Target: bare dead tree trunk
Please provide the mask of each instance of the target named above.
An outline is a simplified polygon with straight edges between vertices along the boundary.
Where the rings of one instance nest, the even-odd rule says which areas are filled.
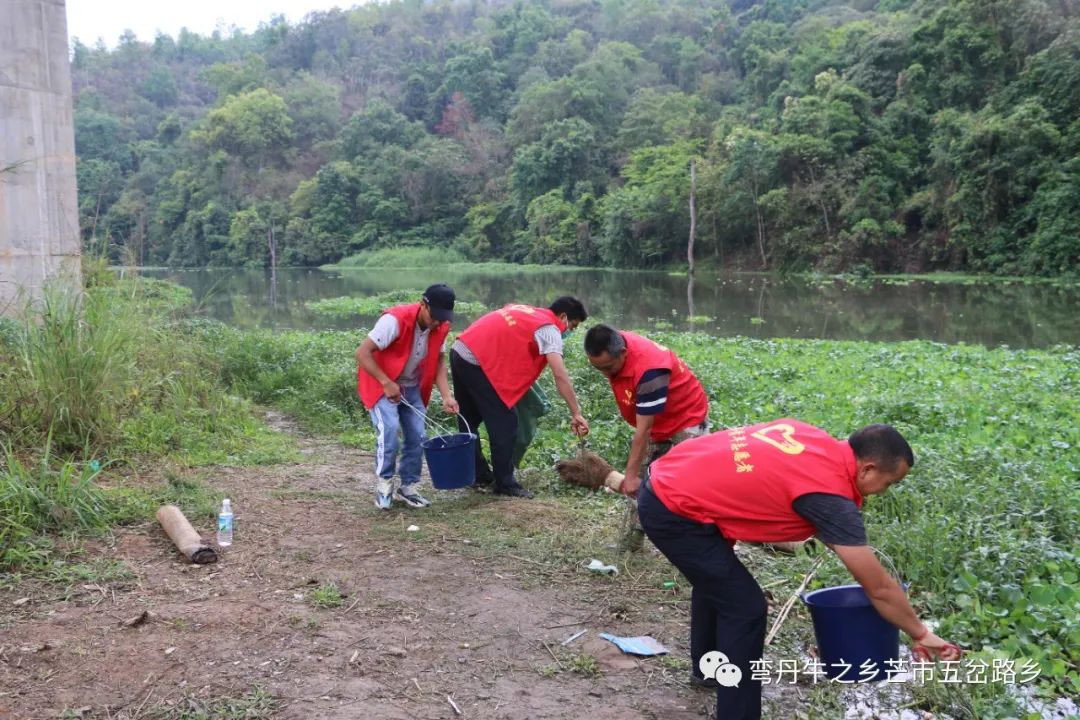
[[[687,293],[688,317],[692,318],[696,317],[696,309],[694,301],[694,291],[695,277],[692,272],[688,274]]]
[[[271,305],[272,309],[276,309],[276,245],[272,218],[269,224],[267,237],[270,256],[271,279],[270,294]]]
[[[762,270],[767,269],[767,259],[765,247],[765,227],[764,222],[758,201],[758,196],[756,179],[754,179],[751,184],[752,200],[754,207],[758,243],[762,264]]]
[[[809,169],[811,180],[811,185],[817,193],[819,206],[822,212],[828,241],[832,239],[832,232],[826,205],[824,201],[824,193],[825,189],[823,184],[820,188],[817,185],[817,180],[812,165]]]
[[[138,218],[136,229],[137,247],[137,264],[141,267],[145,265],[146,229],[146,209],[144,207]]]
[[[692,278],[695,270],[694,255],[694,250],[696,235],[696,172],[694,158],[690,159],[690,191],[689,200],[690,224],[687,253],[688,257],[688,274]]]
[[[724,254],[722,241],[720,239],[718,233],[716,213],[714,208],[711,217],[712,236],[716,254],[719,259],[719,267],[723,270],[725,266],[724,261]]]

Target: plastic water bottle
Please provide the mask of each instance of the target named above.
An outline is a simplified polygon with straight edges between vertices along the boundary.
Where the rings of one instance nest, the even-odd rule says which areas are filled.
[[[222,547],[226,547],[232,544],[233,536],[233,521],[234,517],[230,499],[226,498],[223,502],[218,518],[217,544]]]

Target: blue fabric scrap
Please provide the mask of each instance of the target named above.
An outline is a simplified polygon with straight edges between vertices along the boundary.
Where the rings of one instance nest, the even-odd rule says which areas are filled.
[[[599,636],[613,643],[626,653],[642,656],[650,656],[666,654],[670,651],[653,638],[648,636],[624,637],[620,637],[605,633],[600,633]]]

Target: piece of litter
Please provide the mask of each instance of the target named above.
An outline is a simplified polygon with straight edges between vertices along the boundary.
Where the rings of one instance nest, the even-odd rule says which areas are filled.
[[[416,532],[420,530],[421,529],[417,526],[415,525],[411,525],[406,528],[407,532]]]
[[[12,603],[12,605],[17,607],[27,603],[31,600],[28,596],[14,600]]]
[[[626,653],[642,656],[651,656],[669,653],[668,649],[661,644],[654,638],[647,636],[623,637],[614,636],[607,633],[600,633],[600,637],[613,643]]]
[[[561,646],[566,646],[582,636],[587,633],[587,628],[580,631],[568,637],[568,638],[561,642]]]
[[[589,570],[601,574],[613,575],[618,575],[618,568],[613,565],[606,565],[599,560],[593,558],[587,568]]]
[[[177,648],[175,647],[169,647],[163,652],[166,656],[170,655],[175,652]]]

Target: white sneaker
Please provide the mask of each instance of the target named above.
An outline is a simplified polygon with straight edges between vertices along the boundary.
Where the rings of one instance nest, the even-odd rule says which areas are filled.
[[[376,497],[374,503],[377,508],[384,510],[390,509],[392,501],[391,496],[393,488],[393,483],[391,479],[387,479],[379,478],[377,482],[376,491]]]
[[[395,498],[405,503],[409,506],[415,508],[423,508],[429,506],[430,502],[416,491],[413,486],[403,486],[398,489],[394,495]]]

